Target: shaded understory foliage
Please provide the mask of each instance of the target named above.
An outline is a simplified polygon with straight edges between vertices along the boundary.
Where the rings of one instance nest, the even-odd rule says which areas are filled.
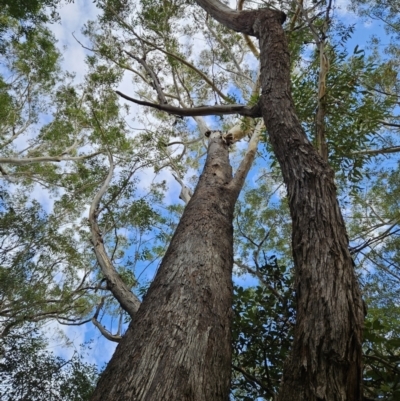
[[[42,334],[33,327],[25,327],[25,334],[20,336],[16,333],[0,342],[0,401],[87,401],[94,388],[98,374],[98,370],[95,366],[82,361],[83,355],[77,352],[69,359],[62,358],[47,349],[48,345]]]

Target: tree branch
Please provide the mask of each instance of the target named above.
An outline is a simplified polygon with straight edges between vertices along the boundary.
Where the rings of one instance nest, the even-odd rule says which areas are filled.
[[[168,147],[174,145],[181,145],[185,146],[199,142],[199,141],[203,138],[199,137],[192,140],[185,142],[181,141],[177,141],[171,142],[166,145]],[[208,130],[209,129],[205,130],[208,131]]]
[[[99,205],[102,197],[106,191],[110,183],[114,169],[114,162],[111,154],[109,153],[108,158],[109,156],[110,167],[109,172],[102,186],[94,198],[90,208],[89,216],[89,220],[92,236],[92,241],[97,260],[107,281],[107,286],[124,310],[132,317],[133,317],[139,308],[140,304],[139,300],[130,290],[115,269],[105,250],[102,236],[97,221]]]
[[[134,34],[141,42],[145,43],[155,49],[169,56],[174,58],[194,71],[214,90],[221,98],[227,102],[229,102],[231,99],[220,91],[216,86],[213,81],[208,78],[208,76],[192,64],[183,58],[173,53],[163,49],[144,39],[138,36],[134,30],[131,30]]]
[[[260,55],[259,50],[258,50],[249,36],[243,33],[242,34],[244,39],[247,45],[255,57],[258,59]],[[237,6],[238,11],[242,11],[243,9],[244,1],[246,0],[239,0]]]
[[[258,15],[260,10],[244,11],[239,11],[233,10],[218,0],[196,0],[196,3],[201,7],[215,19],[229,29],[249,35],[256,36],[254,28],[254,23]],[[286,16],[282,11],[269,10],[276,13],[279,18],[281,23],[285,22]]]
[[[239,192],[243,186],[245,180],[253,162],[255,157],[260,136],[262,128],[264,127],[263,121],[261,119],[254,130],[253,134],[249,143],[247,151],[236,172],[232,180],[229,184],[229,187]]]
[[[140,105],[147,106],[172,114],[180,116],[189,117],[213,115],[226,115],[237,114],[250,117],[259,117],[261,116],[258,104],[252,107],[237,104],[233,105],[202,106],[191,108],[185,108],[177,107],[167,104],[158,104],[139,100],[128,96],[119,91],[115,91],[118,95],[127,100]]]
[[[116,342],[120,342],[122,338],[122,336],[116,335],[111,334],[108,330],[106,330],[104,326],[102,326],[100,322],[97,320],[99,313],[102,308],[104,304],[105,297],[102,297],[98,305],[97,306],[96,311],[91,320],[91,321],[99,330],[104,337],[110,341]]]
[[[174,178],[176,179],[181,186],[181,192],[179,196],[180,199],[184,201],[186,205],[188,204],[193,194],[192,190],[184,184],[184,183],[180,178],[179,176],[173,173]]]
[[[102,153],[101,151],[86,155],[73,157],[65,156],[47,156],[27,158],[16,158],[12,157],[0,158],[0,163],[6,164],[21,165],[36,163],[47,162],[51,162],[74,161],[78,161],[88,159],[96,156]]]
[[[371,238],[363,243],[359,245],[354,247],[350,247],[349,250],[352,255],[361,251],[367,247],[375,243],[384,239],[389,236],[394,234],[400,231],[400,229],[398,229],[392,232],[391,230],[398,225],[398,221],[394,221],[396,222],[390,226],[387,230],[380,234],[376,236]]]
[[[232,364],[232,368],[242,374],[248,382],[254,386],[254,384],[256,384],[262,388],[269,396],[274,398],[275,397],[275,393],[268,388],[264,383],[254,376],[250,374],[244,369],[240,367],[233,365]]]
[[[362,154],[369,155],[386,154],[391,153],[395,153],[400,152],[400,146],[396,146],[392,147],[377,149],[370,149],[359,151],[353,151],[352,154],[355,155],[359,155],[357,154],[364,155]]]
[[[207,19],[206,18],[205,23],[205,24],[213,36],[217,41],[225,50],[229,55],[237,70],[243,77],[245,75],[244,74],[240,66],[232,52],[230,48],[226,44],[218,35],[214,30],[209,23]]]
[[[158,96],[158,99],[161,104],[166,104],[167,102],[165,95],[162,89],[158,78],[151,67],[147,64],[144,58],[140,58],[125,50],[124,51],[125,53],[138,62],[142,65],[145,70],[149,75],[150,76],[153,83],[153,87],[156,91]]]
[[[121,341],[122,337],[123,336],[115,335],[114,335],[111,333],[103,326],[101,324],[97,319],[93,317],[91,320],[94,325],[98,328],[100,332],[106,339],[110,341],[119,343]]]
[[[283,296],[273,287],[268,283],[265,280],[261,274],[257,271],[244,264],[239,261],[235,260],[234,263],[239,267],[245,270],[246,270],[251,274],[257,277],[263,285],[267,288],[281,301],[285,308],[287,308],[287,303]]]
[[[400,128],[400,124],[392,123],[382,120],[381,120],[378,122],[386,126]]]

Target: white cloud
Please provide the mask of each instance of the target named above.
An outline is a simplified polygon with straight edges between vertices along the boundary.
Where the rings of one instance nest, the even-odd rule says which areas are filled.
[[[77,75],[77,80],[81,82],[86,70],[85,57],[88,52],[75,40],[74,35],[85,44],[85,39],[81,33],[82,28],[87,21],[95,19],[99,11],[93,3],[83,0],[75,0],[75,2],[67,4],[60,8],[59,12],[61,19],[60,23],[52,24],[49,27],[54,34],[58,42],[58,47],[62,53],[64,59],[62,64],[64,69],[70,72],[75,72]]]

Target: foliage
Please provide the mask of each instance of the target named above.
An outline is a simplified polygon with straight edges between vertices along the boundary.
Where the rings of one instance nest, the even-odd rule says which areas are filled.
[[[1,55],[0,100],[1,117],[0,130],[0,171],[2,179],[0,194],[1,282],[0,335],[5,337],[13,334],[12,328],[22,326],[24,322],[39,323],[53,318],[64,324],[86,324],[101,308],[112,316],[122,313],[106,287],[102,284],[104,279],[92,251],[86,211],[109,171],[108,154],[113,154],[116,171],[104,199],[107,205],[100,222],[104,228],[103,240],[117,269],[123,276],[130,288],[137,286],[133,267],[140,261],[158,259],[158,254],[141,248],[143,239],[160,219],[155,207],[161,202],[163,182],[141,187],[137,174],[155,163],[152,154],[156,146],[130,136],[126,115],[128,108],[120,108],[112,87],[121,77],[120,70],[106,66],[93,57],[87,60],[88,71],[83,83],[76,84],[72,73],[61,71],[61,58],[53,36],[45,26],[36,22],[24,40],[10,39]],[[10,19],[7,27],[9,35],[17,37],[20,26],[18,21]],[[138,250],[133,259],[125,252],[138,244]]]
[[[4,337],[14,327],[23,327],[23,323],[57,318],[72,322],[88,321],[101,303],[104,320],[121,315],[126,325],[129,320],[110,294],[91,248],[86,211],[109,172],[108,154],[112,154],[116,170],[103,198],[99,220],[105,246],[115,268],[132,291],[142,296],[151,276],[150,269],[161,259],[183,209],[171,173],[193,188],[203,164],[206,147],[203,127],[226,129],[241,121],[237,116],[189,119],[172,116],[155,109],[130,107],[120,100],[114,89],[123,87],[124,94],[146,101],[162,103],[156,86],[157,81],[169,105],[180,107],[236,103],[254,104],[261,94],[257,85],[258,61],[243,36],[225,29],[188,1],[143,1],[97,0],[101,13],[97,21],[88,21],[82,32],[89,41],[87,72],[83,82],[76,85],[72,72],[63,72],[60,66],[61,55],[50,32],[41,22],[47,19],[44,6],[55,11],[59,1],[0,1],[1,76],[0,81],[0,170],[3,180],[0,197],[0,323]],[[353,7],[363,18],[384,20],[389,38],[372,37],[369,44],[361,43],[359,24],[347,23],[336,10],[330,15],[325,50],[329,63],[324,102],[324,119],[330,164],[334,168],[353,253],[368,309],[365,337],[365,387],[370,398],[398,399],[398,364],[400,327],[398,322],[399,266],[399,167],[397,163],[399,118],[398,113],[399,85],[398,2],[387,0],[353,0]],[[235,271],[239,281],[252,276],[252,285],[235,286],[233,399],[270,399],[277,390],[283,360],[289,349],[294,324],[290,221],[284,187],[266,133],[256,166],[237,205],[235,221]],[[295,2],[279,2],[288,15],[287,30],[292,62],[292,92],[298,115],[310,139],[316,143],[316,115],[319,107],[318,90],[320,55],[312,29],[321,34],[328,5],[321,1],[308,10],[308,22]],[[243,152],[243,142],[232,146],[231,158],[235,167]]]
[[[0,362],[0,401],[21,401],[25,400],[36,401],[50,400],[55,401],[82,401],[89,400],[97,379],[98,371],[95,366],[83,362],[80,356],[76,352],[69,361],[57,356],[46,349],[46,343],[43,338],[43,334],[32,328],[25,327],[25,335],[21,335],[16,332],[12,336],[2,340],[0,344],[1,349]]]
[[[91,286],[88,277],[90,262],[90,258],[88,254],[74,237],[74,231],[70,229],[62,229],[62,220],[55,215],[48,216],[37,201],[29,202],[25,196],[11,196],[2,188],[0,194],[0,236],[1,240],[0,253],[0,337],[7,337],[12,329],[22,326],[27,322],[37,322],[48,319],[55,318],[65,322],[75,322],[80,320],[88,314],[93,307],[94,299],[83,291],[86,286]]]
[[[257,270],[261,282],[259,286],[244,288],[240,286],[235,286],[233,337],[233,372],[232,391],[234,399],[248,401],[262,397],[268,400],[278,392],[283,363],[288,353],[292,339],[292,334],[295,318],[291,272],[284,266],[279,266],[276,257],[270,257]]]

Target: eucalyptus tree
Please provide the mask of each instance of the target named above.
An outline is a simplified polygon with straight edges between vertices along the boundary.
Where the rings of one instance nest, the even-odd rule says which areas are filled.
[[[262,94],[258,104],[268,130],[268,134],[275,154],[280,164],[287,189],[293,226],[292,246],[296,273],[296,293],[297,303],[296,326],[291,354],[285,366],[278,399],[309,400],[325,399],[330,400],[359,400],[362,396],[361,387],[362,377],[361,349],[363,321],[363,309],[360,291],[354,270],[354,264],[348,248],[348,240],[343,219],[337,202],[333,171],[326,162],[326,152],[319,154],[309,141],[296,115],[290,89],[290,63],[285,34],[281,26],[285,19],[283,12],[267,9],[244,12],[233,11],[221,3],[200,1],[200,5],[222,24],[236,31],[255,36],[259,39],[260,53]]]
[[[188,147],[201,153],[202,136],[190,137],[190,129],[183,130],[181,117],[194,117],[201,134],[207,132],[204,115],[239,115],[243,118],[223,136],[226,145],[214,136],[209,145],[206,166],[195,193],[191,198],[156,277],[142,305],[124,288],[116,296],[125,306],[132,318],[130,327],[100,381],[93,399],[229,399],[229,337],[226,330],[216,345],[214,332],[230,324],[229,316],[223,315],[220,308],[228,308],[232,291],[223,291],[211,280],[213,269],[223,268],[223,261],[201,262],[210,253],[231,258],[224,244],[232,244],[228,231],[219,237],[219,246],[199,241],[197,222],[204,221],[204,227],[221,218],[221,207],[214,207],[213,199],[220,199],[217,205],[224,205],[219,189],[207,188],[213,181],[207,182],[213,150],[217,144],[222,150],[229,143],[238,125],[242,135],[256,125],[251,119],[263,118],[267,130],[266,142],[279,166],[285,184],[292,223],[292,239],[296,300],[296,321],[290,355],[284,367],[278,400],[362,400],[362,335],[365,310],[355,272],[344,221],[339,207],[333,169],[328,162],[337,170],[340,185],[350,179],[353,184],[360,180],[360,170],[371,155],[394,152],[394,148],[378,148],[370,136],[381,127],[383,118],[395,105],[395,100],[381,97],[365,89],[375,68],[357,47],[350,56],[339,50],[348,37],[347,28],[336,19],[334,25],[332,3],[318,3],[309,7],[301,2],[282,2],[280,11],[270,7],[243,11],[243,1],[236,11],[217,1],[200,0],[196,3],[205,10],[182,2],[143,1],[138,7],[126,2],[110,1],[99,3],[105,12],[99,22],[87,24],[85,32],[92,40],[93,53],[132,75],[136,96],[120,91],[116,92],[126,100],[151,109],[140,120],[154,127],[152,140],[165,147],[181,144],[183,151],[174,158],[167,149],[168,162],[159,167],[172,169],[183,189],[182,197],[189,200],[190,194],[184,182],[182,162]],[[309,71],[294,68],[304,50],[303,43],[311,42],[316,46]],[[96,246],[101,247],[96,210],[102,196],[100,191],[92,206],[92,230]],[[198,53],[189,39],[198,34],[211,47]],[[334,27],[338,35],[328,41],[328,35]],[[212,309],[216,311],[207,323],[202,324]],[[228,279],[226,273],[218,284],[225,286]],[[217,376],[214,370],[216,357],[220,362]],[[204,190],[208,195],[207,199],[197,200]],[[246,104],[233,104],[236,96]],[[231,205],[225,223],[232,218]],[[281,26],[289,15],[286,31]],[[250,36],[258,38],[259,50]],[[192,164],[199,162],[197,158],[185,160]],[[168,143],[172,135],[180,138]],[[204,333],[210,333],[209,344],[206,338]],[[260,58],[259,73],[255,66]],[[294,67],[293,82],[289,76]],[[210,237],[217,233],[210,229]],[[226,176],[225,185],[231,182]]]

